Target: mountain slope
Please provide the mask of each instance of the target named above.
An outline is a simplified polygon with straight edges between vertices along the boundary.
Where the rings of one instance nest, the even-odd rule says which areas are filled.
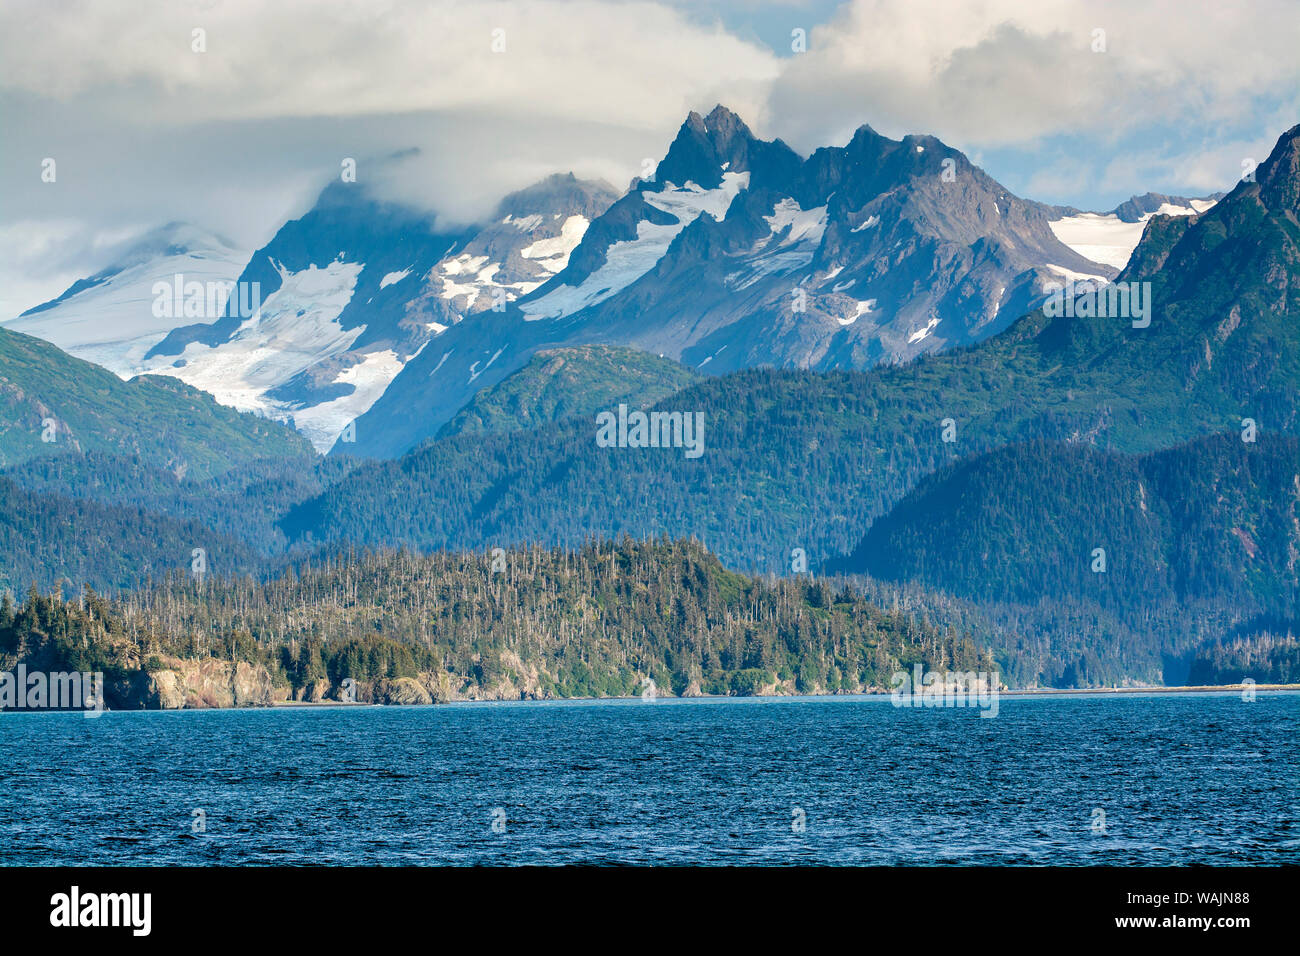
[[[682,364],[630,349],[601,346],[585,346],[536,352],[527,365],[492,388],[484,389],[440,431],[438,438],[467,433],[503,432],[537,427],[580,416],[588,419],[599,411],[615,408],[621,403],[638,408],[650,406],[703,377]]]
[[[1149,326],[1136,328],[1129,319],[1027,315],[1005,332],[981,344],[862,374],[753,370],[699,383],[658,404],[661,409],[703,413],[706,452],[695,461],[672,449],[597,448],[594,422],[570,422],[533,434],[439,441],[396,462],[366,466],[290,516],[287,526],[293,535],[434,547],[489,546],[517,541],[579,542],[591,534],[694,534],[734,566],[785,570],[793,548],[804,548],[814,565],[852,549],[872,519],[888,511],[921,477],[948,462],[1013,441],[1041,438],[1136,452],[1165,448],[1254,419],[1263,432],[1300,432],[1300,332],[1295,321],[1300,287],[1300,235],[1295,208],[1300,126],[1285,133],[1257,175],[1199,217],[1153,217],[1122,279],[1151,281],[1154,307]]]
[[[156,308],[158,283],[171,288],[179,275],[182,283],[220,284],[233,283],[247,258],[247,251],[237,249],[226,240],[184,223],[172,223],[144,235],[105,269],[74,284],[57,298],[28,310],[2,327],[47,340],[70,354],[106,367],[125,379],[142,372],[144,355],[173,329],[189,321],[170,307]]]
[[[1011,446],[956,463],[922,480],[893,510],[876,521],[842,569],[888,580],[916,580],[968,598],[1028,602],[1044,599],[1088,599],[1122,611],[1147,610],[1176,600],[1186,604],[1205,601],[1234,606],[1240,614],[1294,614],[1300,590],[1300,444],[1294,436],[1267,436],[1252,444],[1231,433],[1142,456],[1115,455],[1086,446],[1039,443]],[[1098,570],[1097,547],[1104,550],[1105,570]]]
[[[0,590],[23,594],[33,585],[43,591],[65,578],[77,588],[86,583],[101,591],[136,588],[172,572],[189,573],[193,567],[194,549],[202,549],[205,569],[220,574],[246,573],[255,567],[256,561],[249,547],[197,523],[135,509],[25,490],[5,476],[0,476]]]
[[[254,254],[238,278],[239,290],[258,290],[256,311],[243,314],[235,301],[207,321],[178,327],[150,350],[142,365],[151,371],[173,375],[216,396],[222,403],[292,422],[323,452],[333,446],[347,425],[368,410],[402,368],[447,329],[471,314],[504,304],[535,288],[563,267],[589,221],[615,199],[605,184],[580,181],[571,176],[554,176],[504,199],[491,223],[444,231],[428,213],[375,199],[360,184],[336,182],[326,188],[309,214],[282,227],[268,244]]]
[[[219,474],[246,461],[261,458],[310,460],[311,448],[303,438],[282,425],[218,405],[210,396],[171,378],[145,376],[125,382],[104,368],[68,355],[47,342],[0,328],[0,468],[43,455],[101,451],[138,455],[154,467],[197,478]]]

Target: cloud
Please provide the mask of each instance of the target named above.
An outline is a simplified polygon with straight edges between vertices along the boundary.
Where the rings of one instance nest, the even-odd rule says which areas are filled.
[[[724,93],[755,113],[779,66],[773,53],[731,36],[721,25],[704,26],[658,3],[569,0],[394,2],[357,3],[352,0],[293,0],[178,3],[173,0],[146,0],[129,5],[64,3],[61,14],[36,14],[34,4],[7,5],[0,19],[0,86],[61,100],[87,96],[127,118],[146,110],[151,121],[187,122],[295,116],[349,116],[441,110],[480,110],[580,121],[601,120],[656,129],[679,119],[689,107]],[[205,52],[194,51],[199,30]]]
[[[803,151],[846,140],[864,122],[892,136],[925,131],[990,161],[989,171],[1022,194],[1085,206],[1101,192],[1225,188],[1240,171],[1240,160],[1295,122],[1300,96],[1292,0],[1261,0],[1249,7],[1203,2],[1040,0],[855,0],[827,13],[824,0],[812,4],[625,0],[367,0],[143,0],[129,5],[55,0],[11,0],[0,8],[0,120],[7,148],[0,152],[0,309],[104,266],[108,246],[97,239],[181,219],[224,234],[246,249],[264,244],[285,220],[303,214],[346,157],[357,159],[360,179],[386,196],[427,207],[451,225],[486,216],[503,194],[559,170],[605,179],[621,189],[647,158],[659,159],[687,111],[726,103],[762,135],[779,136]],[[757,36],[788,46],[787,18],[809,29],[807,53],[766,48]],[[384,172],[378,158],[414,146],[419,157]],[[40,181],[45,157],[58,159],[58,183]],[[1096,29],[1105,30],[1105,53],[1093,52]],[[195,52],[195,30],[201,30],[206,52]],[[1036,183],[1054,192],[1040,197],[1027,188]]]
[[[865,121],[886,133],[929,132],[966,147],[1029,144],[1051,136],[1087,134],[1114,141],[1151,125],[1241,123],[1255,117],[1261,96],[1300,104],[1300,64],[1293,52],[1297,12],[1290,0],[1265,0],[1245,6],[1210,2],[1136,2],[1132,0],[976,0],[958,5],[940,0],[855,0],[810,34],[808,53],[793,58],[772,90],[771,123],[804,148],[833,137],[842,140],[853,126]]]
[[[725,100],[749,116],[760,116],[780,62],[772,52],[674,8],[654,3],[539,0],[517,2],[300,0],[204,2],[145,0],[130,5],[39,1],[0,6],[0,117],[8,143],[0,158],[4,221],[75,223],[78,236],[181,219],[200,223],[250,248],[264,243],[285,220],[303,213],[346,156],[358,160],[362,177],[379,172],[375,159],[414,145],[421,159],[370,185],[460,223],[487,215],[504,193],[556,171],[573,171],[625,185],[647,156],[658,158],[687,112]],[[45,289],[67,277],[64,268],[48,256],[27,256],[23,287]],[[85,257],[81,275],[107,264],[88,244],[68,242]],[[38,175],[45,157],[57,159],[58,182],[43,183]]]

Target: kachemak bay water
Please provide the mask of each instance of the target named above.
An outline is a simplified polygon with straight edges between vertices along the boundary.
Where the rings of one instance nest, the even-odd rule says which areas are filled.
[[[4,864],[545,864],[576,863],[779,864],[1275,864],[1300,862],[1300,694],[1260,692],[1252,703],[1235,694],[1206,693],[1002,698],[997,719],[981,719],[978,710],[896,708],[887,697],[563,702],[391,707],[108,713],[95,720],[76,714],[0,714],[0,858]]]

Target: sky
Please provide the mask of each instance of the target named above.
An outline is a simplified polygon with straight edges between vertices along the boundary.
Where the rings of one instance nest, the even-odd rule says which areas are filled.
[[[1280,134],[1300,121],[1300,4],[1293,0],[1228,3],[1193,0],[789,0],[779,3],[666,0],[137,0],[129,4],[56,0],[5,0],[0,6],[0,322],[58,294],[74,281],[108,265],[141,234],[168,221],[193,222],[250,251],[267,242],[281,224],[304,213],[348,157],[376,192],[430,209],[449,225],[488,216],[501,196],[559,170],[605,179],[621,188],[663,154],[688,111],[727,105],[764,138],[780,137],[801,153],[846,142],[863,122],[888,136],[928,133],[961,150],[1017,195],[1100,211],[1146,190],[1192,196],[1231,188],[1246,163],[1263,160]],[[395,168],[381,158],[413,146],[419,154]]]

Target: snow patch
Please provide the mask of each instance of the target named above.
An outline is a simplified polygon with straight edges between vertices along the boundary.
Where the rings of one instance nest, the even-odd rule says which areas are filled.
[[[569,257],[579,244],[590,224],[585,217],[578,215],[568,216],[563,224],[559,236],[537,240],[521,250],[520,254],[523,258],[537,260],[539,265],[554,273],[562,270],[567,263]]]
[[[531,232],[537,228],[543,221],[542,215],[538,214],[533,214],[514,221],[513,216],[507,216],[503,223],[511,224],[521,232]]]
[[[502,348],[498,349],[481,369],[478,368],[480,362],[474,362],[470,369],[471,373],[468,381],[471,383],[491,366],[502,353],[505,349],[505,345]]]
[[[911,334],[907,340],[908,344],[914,344],[921,341],[927,337],[940,322],[938,316],[930,319],[925,328],[919,330]]]
[[[190,316],[157,317],[153,315],[154,284],[160,282],[172,287],[176,275],[183,275],[183,282],[215,283],[233,287],[250,255],[213,240],[181,254],[153,258],[137,263],[45,310],[3,322],[4,328],[46,340],[69,354],[103,366],[125,380],[145,370],[144,356],[173,329],[206,320]]]
[[[411,268],[410,267],[399,272],[392,272],[388,273],[381,279],[380,286],[381,290],[408,277],[411,272]]]
[[[1077,253],[1093,261],[1121,269],[1126,266],[1152,214],[1146,214],[1138,222],[1128,223],[1113,214],[1084,213],[1052,221],[1048,224],[1058,239]],[[1154,215],[1186,216],[1201,214],[1217,204],[1211,200],[1190,200],[1190,207],[1163,203]]]
[[[213,395],[219,403],[285,421],[292,420],[320,452],[329,449],[345,425],[368,410],[407,361],[390,350],[367,353],[360,362],[341,371],[333,383],[353,385],[352,393],[306,408],[302,403],[269,398],[268,393],[309,369],[332,360],[351,349],[365,327],[343,329],[337,320],[351,299],[364,264],[336,260],[321,269],[313,265],[296,273],[273,261],[282,283],[227,341],[215,346],[191,342],[180,356],[183,364],[170,357],[161,357],[149,371],[170,375]]]
[[[827,206],[821,206],[804,211],[796,201],[787,198],[778,202],[774,208],[773,215],[763,217],[768,223],[773,236],[783,233],[788,229],[788,233],[781,243],[782,246],[804,243],[820,243],[827,224]]]
[[[454,349],[445,353],[441,358],[433,370],[430,371],[429,376],[430,377],[440,369],[454,350]]]
[[[1082,273],[1060,266],[1048,263],[1045,267],[1066,279],[1075,282],[1096,282],[1100,284],[1106,284],[1108,281],[1105,277],[1093,274]]]
[[[836,318],[841,326],[848,326],[854,324],[862,315],[870,313],[875,307],[877,300],[873,298],[872,299],[857,301],[855,314],[847,318]]]
[[[366,412],[383,393],[406,364],[394,350],[383,350],[364,354],[360,362],[341,371],[334,379],[334,383],[353,385],[352,392],[316,406],[293,411],[294,424],[320,452],[326,452],[333,446],[346,426]]]
[[[1058,240],[1079,254],[1092,261],[1122,269],[1127,263],[1145,228],[1145,220],[1135,223],[1126,223],[1114,215],[1099,215],[1092,212],[1053,221],[1048,224]]]
[[[606,300],[644,275],[662,258],[674,238],[688,225],[701,215],[708,214],[720,222],[736,195],[748,185],[749,173],[726,172],[720,187],[708,191],[689,181],[681,188],[667,182],[661,193],[642,192],[643,201],[674,217],[677,222],[666,225],[657,225],[643,220],[638,223],[636,239],[612,243],[606,251],[605,263],[577,286],[563,285],[542,297],[521,307],[526,321],[556,318],[571,314]]]

